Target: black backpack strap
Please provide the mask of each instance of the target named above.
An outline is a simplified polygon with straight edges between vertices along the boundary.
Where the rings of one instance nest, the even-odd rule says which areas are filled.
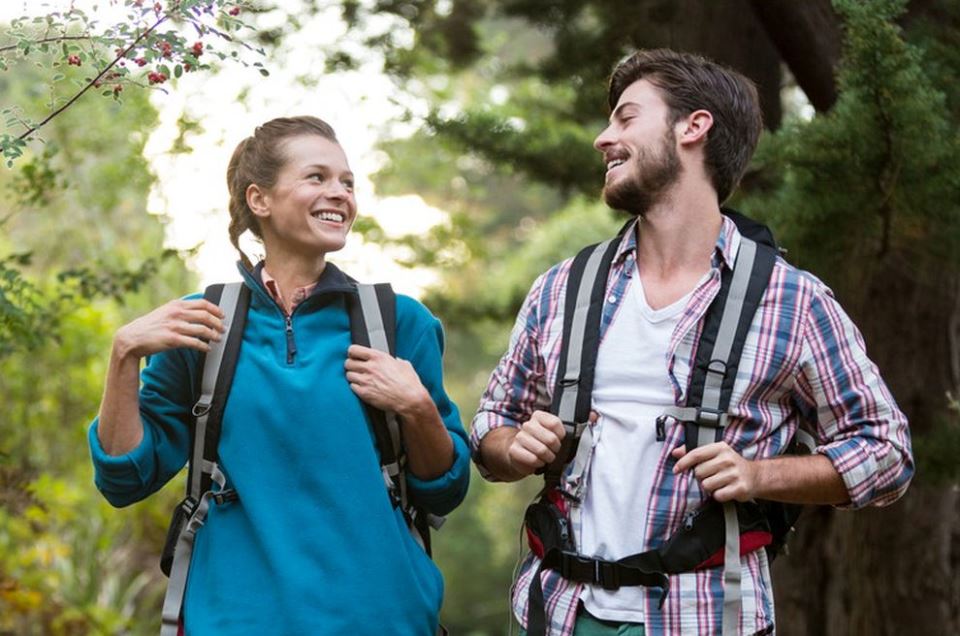
[[[582,434],[587,427],[592,401],[592,394],[600,337],[600,326],[609,270],[626,225],[617,236],[601,243],[584,248],[574,258],[569,272],[564,303],[563,345],[558,363],[556,384],[550,411],[561,419],[567,432],[555,460],[544,469],[545,488],[549,489],[557,485],[565,467],[576,454]]]
[[[443,518],[428,514],[418,509],[409,501],[406,479],[406,455],[404,451],[401,426],[396,414],[391,411],[383,411],[365,403],[375,442],[379,452],[384,481],[394,505],[400,507],[406,517],[413,536],[429,554],[430,550],[429,526],[437,528],[443,523]],[[395,355],[396,345],[396,296],[390,284],[357,284],[357,294],[348,299],[352,340],[356,344],[369,347]]]
[[[226,336],[220,341],[211,343],[211,350],[202,357],[199,398],[193,408],[194,424],[194,437],[192,443],[187,486],[187,494],[196,500],[212,487],[212,468],[218,461],[218,446],[221,433],[223,415],[234,377],[251,296],[250,290],[244,283],[235,283],[211,285],[205,290],[204,298],[220,307],[225,315]]]
[[[721,275],[721,288],[708,310],[700,337],[685,407],[666,409],[664,414],[678,419],[684,424],[685,444],[688,452],[699,446],[722,440],[732,393],[743,348],[749,329],[766,288],[777,257],[777,248],[742,236],[733,270],[725,270]],[[727,502],[722,507],[724,522],[724,559],[723,582],[724,598],[722,635],[731,636],[737,632],[741,605],[740,541],[738,511],[733,503]]]
[[[222,285],[212,285],[205,290],[204,298],[218,305],[224,313],[225,337],[219,341],[210,341],[210,351],[201,358],[199,398],[192,411],[194,417],[186,497],[175,509],[161,558],[161,569],[169,578],[162,610],[161,636],[177,636],[183,600],[195,534],[204,523],[211,502],[220,504],[237,499],[236,491],[226,487],[226,480],[218,464],[218,446],[222,425],[222,418],[235,371],[251,296],[249,288],[241,282]],[[219,487],[213,491],[214,483]]]
[[[685,423],[685,443],[688,451],[698,446],[720,441],[727,423],[730,401],[744,344],[757,309],[765,291],[777,257],[777,249],[741,236],[741,242],[733,270],[725,270],[721,275],[721,288],[708,309],[698,344],[685,407],[668,409],[664,413]]]

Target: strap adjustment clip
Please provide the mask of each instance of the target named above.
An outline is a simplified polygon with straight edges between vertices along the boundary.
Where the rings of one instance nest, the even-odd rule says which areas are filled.
[[[212,493],[212,498],[218,506],[227,503],[239,500],[239,497],[235,489],[231,488]]]
[[[199,418],[209,413],[212,405],[212,400],[206,396],[202,396],[198,402],[193,406],[192,413],[193,416]]]
[[[715,409],[701,406],[696,408],[696,416],[695,423],[699,426],[713,428],[723,428],[727,425],[728,416],[725,412]]]

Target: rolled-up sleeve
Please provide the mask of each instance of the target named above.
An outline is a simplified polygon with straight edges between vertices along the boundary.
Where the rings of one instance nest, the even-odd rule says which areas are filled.
[[[471,426],[470,444],[473,459],[482,477],[492,481],[497,481],[483,464],[480,452],[480,443],[489,432],[502,426],[517,426],[522,422],[527,421],[535,410],[545,408],[549,405],[545,381],[545,364],[538,347],[539,320],[538,315],[540,299],[547,273],[535,281],[518,314],[512,330],[507,350],[492,373]]]
[[[126,454],[115,456],[108,455],[99,443],[98,432],[99,418],[94,419],[89,429],[88,439],[94,470],[95,485],[112,505],[122,507],[143,499],[159,489],[185,465],[189,449],[189,423],[193,381],[189,355],[181,350],[170,350],[150,357],[141,377],[141,387],[139,395],[140,416],[144,431],[141,443]]]
[[[459,505],[466,495],[469,484],[469,452],[466,433],[461,422],[459,410],[447,394],[442,381],[442,359],[444,343],[443,331],[440,322],[420,306],[416,306],[421,318],[429,323],[420,335],[410,352],[398,351],[402,358],[405,354],[414,367],[437,408],[446,429],[452,440],[454,449],[454,460],[451,466],[444,474],[429,480],[418,479],[410,470],[406,474],[407,484],[416,503],[435,515],[446,515]]]
[[[813,297],[804,326],[803,347],[797,383],[801,397],[816,414],[817,452],[829,458],[846,486],[850,501],[845,507],[852,508],[889,505],[903,495],[915,471],[907,421],[880,375],[878,368],[868,357],[862,335],[825,286]]]

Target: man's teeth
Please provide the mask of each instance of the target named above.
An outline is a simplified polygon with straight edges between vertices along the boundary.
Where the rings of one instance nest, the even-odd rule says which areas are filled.
[[[314,217],[320,220],[331,221],[341,223],[344,221],[344,215],[340,213],[334,212],[323,211],[316,213],[314,213]]]
[[[626,162],[625,161],[624,159],[614,159],[616,160],[609,161],[607,164],[607,169],[608,171]]]

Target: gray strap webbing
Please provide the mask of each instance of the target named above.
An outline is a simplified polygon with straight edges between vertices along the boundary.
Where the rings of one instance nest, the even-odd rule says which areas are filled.
[[[738,253],[732,279],[711,356],[712,361],[722,361],[724,365],[728,363],[746,298],[746,293],[752,271],[757,249],[757,243],[742,237]],[[713,410],[719,409],[724,373],[707,372],[705,376],[701,406]],[[707,427],[698,427],[698,446],[715,443],[718,429]]]
[[[620,239],[619,237],[597,244],[587,262],[579,284],[569,340],[566,344],[567,349],[566,368],[561,388],[562,393],[557,415],[564,422],[574,422],[579,392],[579,378],[580,378],[587,320],[593,286],[598,274],[604,254],[612,241]]]
[[[210,341],[210,351],[205,355],[201,378],[200,397],[192,410],[195,417],[191,479],[189,494],[198,504],[190,518],[184,525],[177,540],[162,612],[161,636],[177,636],[181,608],[191,559],[195,534],[205,521],[213,492],[202,493],[202,476],[207,473],[223,490],[225,486],[225,477],[216,465],[204,459],[208,417],[228,340],[231,334],[231,327],[236,311],[243,282],[224,284],[218,305],[225,314],[223,321],[226,336],[219,341]]]
[[[364,284],[358,284],[357,288],[361,309],[366,327],[371,348],[390,354],[388,339],[374,285]],[[399,490],[401,505],[405,510],[408,504],[407,500],[406,481],[404,477],[403,455],[401,446],[400,427],[395,413],[391,411],[384,411],[385,418],[394,454],[399,460],[384,468]]]
[[[725,502],[723,506],[725,526],[725,546],[723,580],[723,603],[722,636],[736,636],[739,632],[739,625],[741,601],[741,574],[739,525],[736,504],[732,502]]]
[[[757,250],[757,243],[742,237],[732,277],[711,357],[712,361],[722,361],[725,369],[729,361],[736,333],[743,311],[748,286]],[[725,553],[723,577],[724,600],[723,609],[723,636],[735,636],[738,632],[741,602],[740,569],[740,545],[739,526],[735,504],[727,502],[724,506],[725,528]],[[724,373],[706,372],[703,395],[701,407],[715,411],[719,411]],[[722,430],[726,414],[722,415],[717,427],[697,426],[697,446],[714,443]]]
[[[202,468],[205,451],[205,442],[208,417],[221,367],[224,352],[231,332],[230,328],[235,314],[243,282],[224,284],[218,305],[225,315],[223,322],[227,336],[218,341],[210,341],[210,351],[205,355],[201,384],[201,395],[193,411],[196,418],[194,430],[193,456],[191,462],[193,468],[190,489],[190,496],[197,500],[201,498]],[[238,333],[236,337],[242,337]]]
[[[413,524],[415,512],[409,504],[407,486],[405,475],[405,455],[402,448],[399,422],[394,411],[383,411],[393,449],[393,454],[397,461],[381,467],[388,489],[397,488],[402,510],[409,515],[411,520],[410,531],[416,541],[425,549],[425,541]],[[390,353],[388,338],[374,284],[357,284],[360,306],[371,348]],[[439,528],[445,520],[442,516],[428,515],[427,520],[432,527]]]
[[[216,493],[207,490],[199,499],[199,503],[193,513],[184,525],[177,539],[173,561],[162,610],[161,636],[177,636],[190,563],[196,533],[205,522],[211,500]],[[216,464],[201,461],[202,469],[210,474],[213,480],[222,490],[225,486],[225,477]]]
[[[695,422],[701,414],[698,408],[694,407],[669,406],[662,409],[662,415],[672,418],[682,422]],[[718,415],[717,422],[718,426],[725,427],[728,420],[728,415],[724,413]]]

